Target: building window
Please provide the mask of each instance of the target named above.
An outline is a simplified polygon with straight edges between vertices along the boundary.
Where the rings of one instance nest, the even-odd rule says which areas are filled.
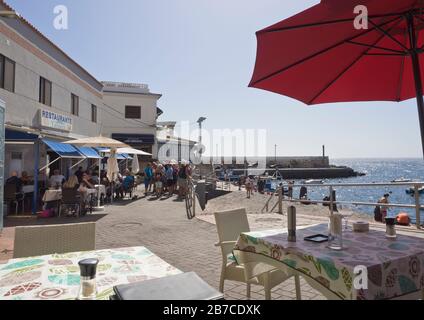
[[[1,88],[2,88],[9,91],[14,92],[15,88],[15,62],[6,57],[2,55],[0,55],[0,80]]]
[[[73,94],[71,94],[71,111],[72,115],[78,116],[79,114],[79,97]]]
[[[130,119],[140,119],[141,117],[141,106],[125,106],[125,118]]]
[[[91,118],[92,122],[97,122],[97,106],[93,105],[91,107]]]
[[[52,82],[42,77],[40,77],[40,87],[39,102],[48,106],[51,106],[52,102]]]

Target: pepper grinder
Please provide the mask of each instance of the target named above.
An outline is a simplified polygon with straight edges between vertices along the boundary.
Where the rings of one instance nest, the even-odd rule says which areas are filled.
[[[386,226],[386,237],[390,239],[395,239],[396,237],[395,220],[395,218],[385,218]]]
[[[78,262],[80,269],[81,274],[80,275],[80,288],[78,298],[80,300],[91,300],[95,299],[97,293],[96,282],[96,271],[99,260],[97,259],[85,259]]]
[[[288,241],[291,242],[296,242],[296,209],[294,206],[290,206],[289,208],[288,206]]]

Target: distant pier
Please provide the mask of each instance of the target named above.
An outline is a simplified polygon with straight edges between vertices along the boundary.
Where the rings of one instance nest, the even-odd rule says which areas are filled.
[[[304,157],[274,157],[258,158],[254,160],[250,159],[245,159],[244,164],[240,163],[240,159],[233,158],[232,164],[230,157],[229,165],[227,160],[221,165],[215,163],[214,167],[220,171],[230,169],[234,175],[244,175],[248,172],[251,175],[256,175],[256,170],[258,175],[260,175],[266,172],[271,176],[278,170],[281,176],[285,179],[330,179],[355,177],[363,174],[355,171],[351,168],[343,166],[334,166],[330,165],[330,161],[328,156],[309,156]],[[261,169],[265,163],[266,165],[266,169]]]

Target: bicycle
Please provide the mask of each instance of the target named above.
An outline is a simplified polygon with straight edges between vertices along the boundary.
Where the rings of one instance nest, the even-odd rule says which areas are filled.
[[[196,196],[194,183],[190,180],[188,182],[187,193],[185,199],[186,208],[187,218],[190,220],[194,218],[195,216],[195,198]]]

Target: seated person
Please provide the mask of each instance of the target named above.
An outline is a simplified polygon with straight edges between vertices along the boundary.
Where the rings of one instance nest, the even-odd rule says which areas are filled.
[[[16,186],[16,192],[21,192],[22,188],[22,181],[18,178],[18,174],[17,171],[12,171],[11,176],[7,179],[5,184],[12,184]]]
[[[20,179],[23,185],[29,185],[33,183],[31,182],[33,182],[31,177],[30,177],[26,171],[22,171],[21,177]]]
[[[88,189],[95,189],[95,187],[89,180],[89,175],[86,173],[84,173],[82,177],[82,181],[78,189],[81,194],[83,205],[82,207],[83,213],[86,212],[86,208],[91,199],[90,196],[89,192],[88,194]]]
[[[55,168],[54,173],[50,178],[49,181],[49,185],[50,187],[54,187],[58,188],[62,186],[63,182],[65,181],[65,177],[62,175],[61,175],[59,170]]]
[[[82,177],[82,179],[81,186],[82,186],[89,189],[93,189],[95,188],[94,184],[90,181],[90,176],[86,173],[84,173]]]
[[[76,175],[71,175],[68,180],[64,183],[62,188],[65,189],[73,189],[78,190],[80,188],[80,184]]]
[[[94,171],[92,175],[91,176],[90,182],[95,185],[100,184],[100,180],[99,177],[98,172]]]

